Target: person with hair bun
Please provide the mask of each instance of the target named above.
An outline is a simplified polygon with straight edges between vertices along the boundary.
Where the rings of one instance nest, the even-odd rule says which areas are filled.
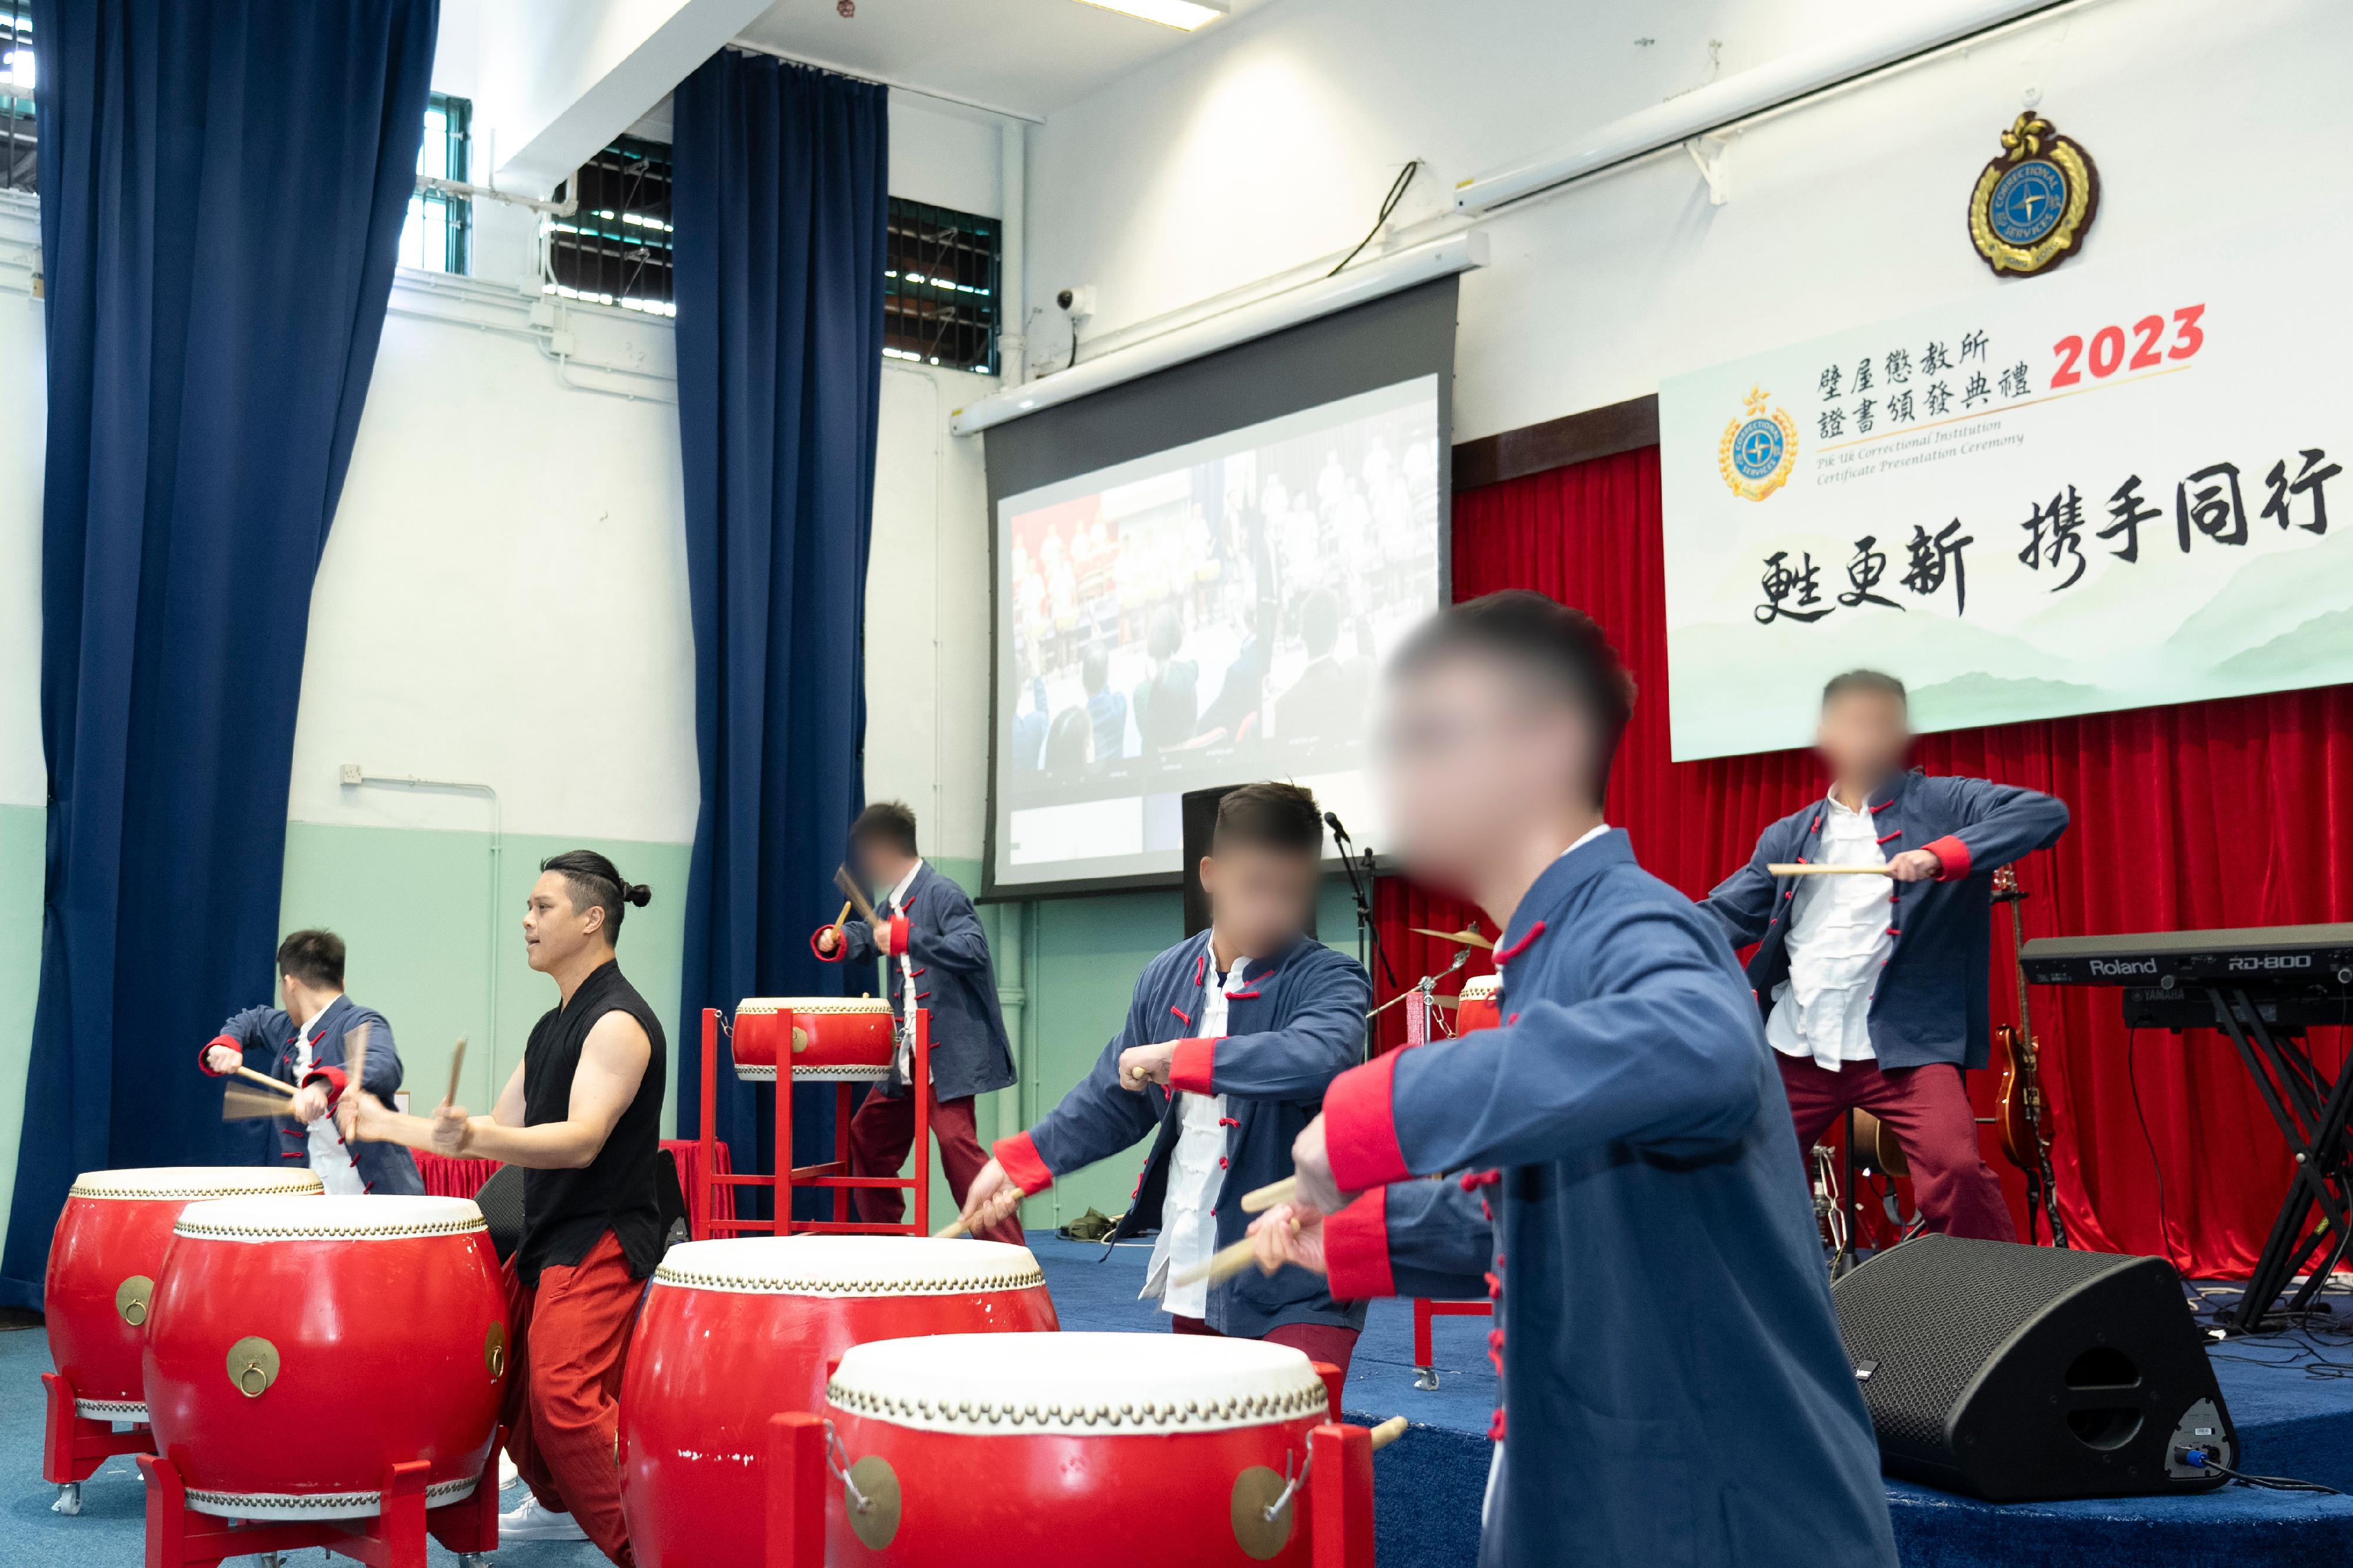
[[[353,1114],[360,1135],[443,1153],[492,1159],[525,1169],[523,1235],[507,1266],[513,1336],[502,1418],[510,1453],[533,1495],[500,1518],[501,1542],[590,1540],[616,1563],[632,1564],[612,1458],[626,1348],[643,1286],[663,1249],[655,1196],[666,1037],[655,1011],[620,973],[614,946],[628,909],[649,904],[650,889],[627,881],[607,857],[576,849],[544,860],[522,920],[527,963],[557,983],[560,1001],[533,1026],[523,1058],[487,1117],[445,1103],[428,1118],[399,1114],[364,1096]]]

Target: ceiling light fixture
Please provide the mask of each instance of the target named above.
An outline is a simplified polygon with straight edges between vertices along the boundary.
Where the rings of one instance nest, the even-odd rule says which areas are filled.
[[[1083,3],[1187,32],[1194,31],[1225,15],[1229,6],[1215,0],[1081,0]]]

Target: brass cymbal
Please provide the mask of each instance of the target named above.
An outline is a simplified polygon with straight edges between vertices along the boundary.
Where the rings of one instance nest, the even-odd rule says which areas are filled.
[[[1493,940],[1473,930],[1445,931],[1426,928],[1409,928],[1415,934],[1421,934],[1458,945],[1466,945],[1491,952],[1494,945]]]

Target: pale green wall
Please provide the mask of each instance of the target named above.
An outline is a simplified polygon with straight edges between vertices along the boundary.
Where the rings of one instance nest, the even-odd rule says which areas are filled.
[[[349,945],[347,990],[393,1021],[414,1097],[438,1099],[457,1037],[470,1037],[461,1099],[482,1110],[520,1060],[532,1023],[555,1001],[553,984],[527,968],[519,934],[523,902],[541,859],[567,847],[596,847],[656,891],[651,905],[629,911],[620,944],[623,965],[670,1029],[677,1016],[689,846],[512,834],[497,842],[497,900],[492,900],[493,838],[488,834],[290,823],[280,929],[321,925],[338,931]],[[1020,1130],[1041,1117],[1089,1068],[1121,1022],[1142,965],[1183,934],[1179,896],[1160,890],[982,906],[1021,1072],[1016,1089],[983,1098],[976,1118],[984,1142]],[[44,822],[38,807],[0,807],[0,1217],[13,1185],[38,971]],[[1094,1207],[1120,1213],[1141,1162],[1140,1148],[1071,1175],[1028,1205],[1027,1224],[1050,1227]],[[1320,918],[1325,940],[1348,949],[1354,921],[1344,884],[1327,884]],[[936,864],[969,890],[978,889],[979,862],[944,858]],[[934,1162],[934,1226],[952,1211]],[[665,1131],[676,1127],[675,1078],[665,1103]],[[491,1028],[491,980],[496,963],[496,1026]]]
[[[289,823],[280,919],[280,931],[323,925],[348,943],[346,992],[385,1014],[396,1033],[410,1092],[422,1110],[446,1089],[451,1052],[459,1035],[470,1038],[460,1098],[471,1110],[487,1112],[505,1078],[520,1064],[531,1026],[557,999],[553,983],[528,969],[521,936],[521,919],[540,860],[567,848],[587,847],[609,855],[626,876],[655,889],[649,906],[628,910],[618,943],[621,966],[670,1030],[678,1015],[683,917],[691,846],[510,834],[496,841],[487,833],[336,826]],[[663,1106],[665,1134],[675,1126],[675,1082]],[[498,898],[491,896],[494,841]],[[495,1027],[490,1003],[495,954]]]

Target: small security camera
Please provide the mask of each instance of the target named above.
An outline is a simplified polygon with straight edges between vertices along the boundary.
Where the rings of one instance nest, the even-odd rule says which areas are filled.
[[[1094,290],[1092,286],[1064,287],[1056,294],[1056,302],[1060,309],[1074,321],[1083,321],[1093,314]]]

